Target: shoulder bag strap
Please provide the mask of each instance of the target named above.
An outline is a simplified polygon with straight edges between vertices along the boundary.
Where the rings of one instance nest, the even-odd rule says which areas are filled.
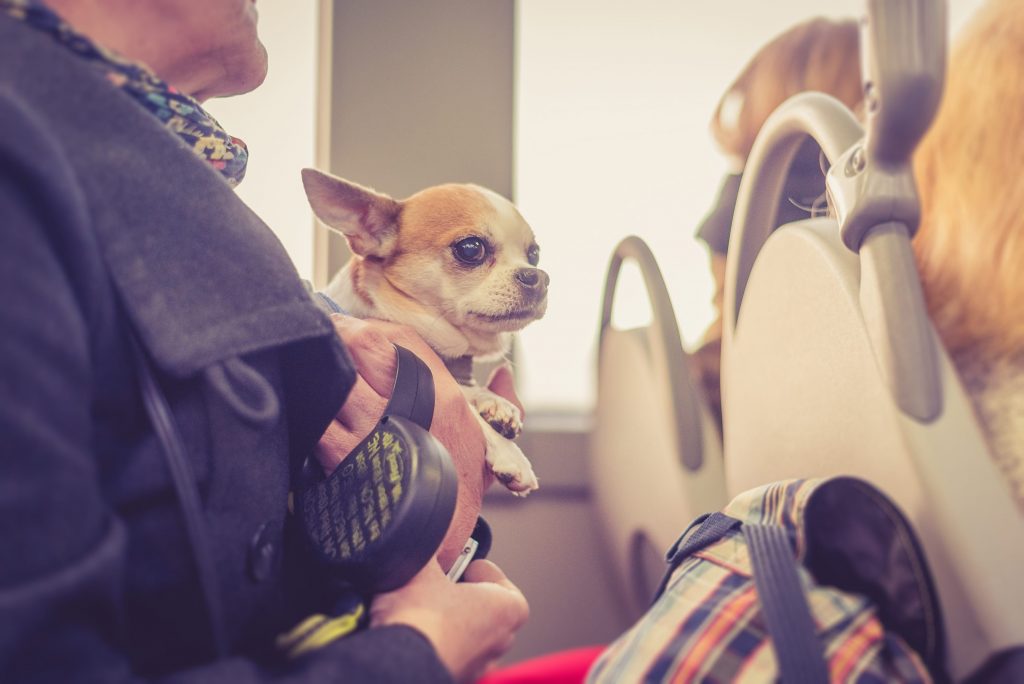
[[[806,595],[800,581],[795,558],[785,529],[775,525],[744,524],[742,529],[750,554],[753,576],[762,613],[772,640],[782,681],[786,684],[826,684],[830,681],[821,641],[818,636]]]
[[[223,610],[216,573],[204,525],[202,507],[195,478],[186,455],[186,451],[171,410],[153,374],[150,362],[133,332],[130,340],[146,411],[162,448],[173,482],[200,583],[217,658],[225,658],[227,651]]]

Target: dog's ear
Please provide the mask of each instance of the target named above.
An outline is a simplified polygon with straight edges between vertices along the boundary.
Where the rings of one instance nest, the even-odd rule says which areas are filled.
[[[306,168],[301,171],[303,184],[308,200],[316,216],[328,226],[344,234],[353,252],[360,256],[387,257],[393,249],[398,230],[398,220],[402,204],[387,195],[311,168]]]

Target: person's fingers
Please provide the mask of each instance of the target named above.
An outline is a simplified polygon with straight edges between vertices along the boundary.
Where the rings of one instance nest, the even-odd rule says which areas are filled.
[[[359,372],[376,392],[386,398],[391,397],[397,365],[394,348],[395,344],[405,347],[426,363],[437,381],[439,377],[447,377],[453,383],[443,362],[432,348],[411,328],[390,322],[377,320],[365,321],[334,313],[331,318],[337,332],[346,346]]]
[[[503,571],[494,563],[485,559],[472,561],[464,573],[463,577],[464,581],[472,583],[480,583],[485,582],[495,584],[514,591],[519,594],[521,592],[516,585],[510,581]]]
[[[362,435],[368,434],[380,419],[387,404],[387,399],[381,396],[360,374],[356,378],[348,396],[336,415],[337,420],[352,433]]]
[[[510,639],[528,619],[530,612],[529,604],[524,594],[501,570],[498,566],[488,560],[477,560],[469,565],[462,578],[470,585],[493,590],[487,592],[493,601],[492,607],[501,614],[504,624],[510,629],[508,634]],[[509,640],[501,652],[502,653],[512,644]]]
[[[391,343],[407,348],[427,364],[435,376],[440,372],[448,373],[443,361],[437,354],[417,332],[410,327],[387,321],[374,320],[373,325],[379,332],[387,337]]]
[[[349,453],[354,446],[351,433],[337,421],[332,421],[314,448],[314,457],[323,469],[325,475],[330,475]]]
[[[436,589],[438,581],[444,585],[450,583],[437,559],[436,555],[425,566],[404,585],[396,590],[376,595],[371,603],[371,623],[376,624],[383,619],[385,625],[393,612],[404,604],[410,594],[414,595],[421,591],[431,595],[436,595]]]
[[[373,430],[384,411],[393,381],[395,364],[393,347],[384,336],[376,332],[362,321],[345,316],[335,315],[331,317],[336,331],[343,341],[356,366],[357,375],[345,401],[315,447],[314,455],[327,475],[331,473],[351,452],[362,438]]]
[[[397,365],[394,346],[379,324],[373,324],[347,316],[332,314],[331,319],[337,333],[344,343],[360,375],[379,396],[389,398],[393,388]]]
[[[464,574],[465,581],[472,582],[485,582],[500,583],[508,579],[504,572],[494,563],[485,559],[479,559],[473,561],[468,565]]]
[[[489,390],[513,403],[520,411],[525,420],[525,411],[522,404],[517,395],[515,388],[513,375],[509,364],[503,364],[494,369],[487,384]]]
[[[506,591],[508,615],[518,629],[529,617],[529,604],[522,592],[505,574],[497,565],[485,558],[471,562],[462,576],[465,582],[472,583],[490,583],[498,586]]]
[[[379,421],[386,405],[386,400],[376,394],[362,378],[358,376],[345,402],[334,419],[327,427],[314,449],[314,456],[328,475],[355,449],[361,440],[375,428]]]

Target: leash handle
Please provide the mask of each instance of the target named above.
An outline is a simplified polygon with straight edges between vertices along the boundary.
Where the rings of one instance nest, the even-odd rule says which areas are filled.
[[[394,345],[396,353],[396,375],[391,397],[384,411],[384,416],[399,416],[410,420],[428,431],[431,425],[435,400],[434,384],[431,372],[424,362],[409,350],[398,345]]]
[[[425,363],[405,348],[396,346],[396,374],[392,395],[378,423],[327,477],[316,460],[307,458],[297,480],[294,509],[313,556],[324,565],[339,593],[353,588],[366,597],[402,586],[429,562],[444,539],[454,513],[458,486],[458,475],[446,448],[429,432],[435,400],[432,375]]]

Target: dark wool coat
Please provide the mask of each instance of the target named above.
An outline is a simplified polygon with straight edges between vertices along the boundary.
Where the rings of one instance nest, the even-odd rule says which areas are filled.
[[[311,302],[279,242],[219,176],[152,116],[52,38],[0,15],[0,681],[113,682],[173,675],[181,682],[448,681],[447,674],[426,639],[404,626],[373,630],[339,641],[292,664],[273,659],[273,637],[323,606],[295,588],[314,584],[286,528],[290,476],[342,402],[354,378],[353,369],[328,320]],[[133,328],[151,359],[184,441],[201,497],[209,553],[214,561],[231,656],[216,662],[194,561],[163,452],[146,416],[128,343]]]

